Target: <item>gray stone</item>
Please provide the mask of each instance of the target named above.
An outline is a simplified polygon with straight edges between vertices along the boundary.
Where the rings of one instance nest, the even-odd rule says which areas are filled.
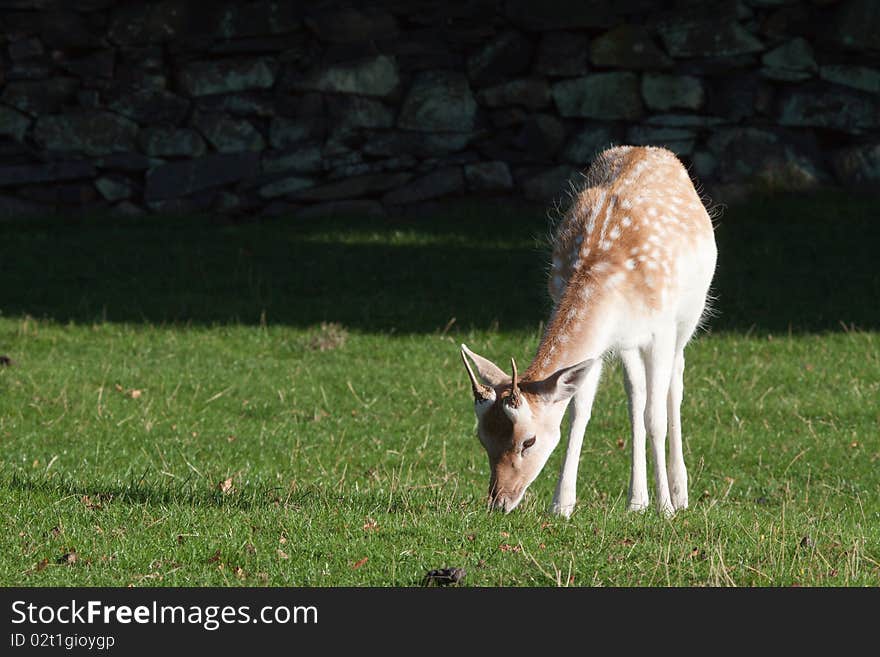
[[[302,20],[303,7],[300,3],[282,2],[275,0],[261,0],[257,2],[242,3],[238,2],[217,3],[219,10],[205,12],[203,7],[212,7],[213,3],[195,3],[197,10],[193,18],[201,25],[202,32],[226,39],[249,37],[263,37],[294,32],[302,29]]]
[[[189,107],[188,100],[170,92],[160,89],[141,89],[135,90],[118,87],[114,87],[106,96],[107,106],[114,111],[142,124],[179,124],[186,115]]]
[[[663,146],[680,156],[685,155],[690,155],[693,151],[696,139],[696,133],[692,130],[680,128],[657,128],[650,126],[632,126],[627,133],[627,143],[637,145]]]
[[[778,120],[781,125],[791,126],[829,128],[853,134],[858,134],[880,127],[880,103],[857,94],[837,89],[833,91],[799,89],[785,97],[780,106]]]
[[[570,167],[563,165],[531,174],[526,179],[521,181],[520,186],[526,199],[542,202],[546,204],[558,201],[570,193],[575,180],[579,180],[579,172]]]
[[[469,78],[474,85],[481,86],[506,80],[527,70],[531,59],[532,43],[519,33],[513,30],[507,30],[488,42],[474,54],[467,59],[466,68]]]
[[[555,155],[561,146],[565,138],[565,130],[561,121],[551,114],[534,114],[529,117],[518,134],[515,143],[519,148],[528,152],[532,158],[537,160],[548,159]]]
[[[379,173],[349,178],[303,190],[292,195],[297,199],[310,202],[360,198],[392,189],[404,184],[412,178],[412,174],[408,172],[396,172],[394,173]]]
[[[320,146],[315,144],[303,144],[299,147],[286,151],[268,151],[264,153],[261,162],[261,172],[268,174],[274,174],[286,172],[307,173],[316,173],[322,169],[322,154]]]
[[[330,65],[290,81],[289,85],[293,90],[318,91],[337,93],[347,93],[367,96],[386,97],[393,93],[398,87],[400,81],[396,59],[385,55],[380,55],[370,58]]]
[[[44,53],[43,45],[38,38],[26,38],[10,43],[7,50],[11,59],[14,61],[40,56]]]
[[[295,119],[280,117],[274,117],[270,125],[270,145],[276,149],[282,149],[294,146],[304,141],[323,138],[325,129],[323,120],[306,117]]]
[[[880,50],[880,4],[873,0],[849,0],[840,6],[837,12],[836,18],[830,30],[831,39],[843,47],[854,50],[861,50],[865,49]]]
[[[431,71],[417,74],[404,100],[398,120],[398,127],[406,130],[464,132],[472,130],[477,106],[466,77],[458,73],[446,71]]]
[[[880,93],[880,71],[862,66],[830,65],[822,66],[819,73],[821,78],[830,82],[854,88],[872,93]]]
[[[328,98],[328,109],[335,135],[340,136],[345,135],[362,128],[391,128],[394,124],[394,113],[380,101],[364,97],[343,95]]]
[[[880,141],[872,144],[860,145],[838,151],[832,155],[831,160],[832,166],[838,180],[845,185],[870,188],[876,192],[880,187]]]
[[[305,23],[321,41],[332,43],[343,43],[368,41],[388,38],[394,36],[398,30],[397,22],[392,15],[378,8],[366,8],[362,9],[347,7],[349,8],[336,8],[316,13],[305,19]]]
[[[613,134],[607,126],[599,125],[584,128],[575,134],[569,141],[563,153],[564,159],[581,167],[586,167],[602,151],[611,146],[614,142]]]
[[[177,128],[165,126],[144,128],[140,134],[138,140],[140,147],[146,155],[154,157],[199,157],[205,153],[205,144],[202,138],[195,130],[188,128]]]
[[[79,161],[62,161],[42,164],[6,166],[0,168],[0,187],[7,186],[15,186],[91,178],[96,173],[93,165],[87,162]]]
[[[46,80],[30,81],[13,81],[6,84],[0,97],[4,103],[30,115],[36,116],[59,111],[63,105],[74,97],[79,86],[79,80],[65,76]]]
[[[259,164],[259,154],[251,152],[232,154],[217,154],[191,160],[164,164],[148,171],[143,199],[148,202],[187,196],[201,191],[223,186],[253,177],[257,172]]]
[[[179,83],[184,93],[194,96],[237,92],[254,89],[266,89],[273,86],[275,79],[275,63],[267,58],[249,58],[212,61],[198,61],[185,65],[179,75]]]
[[[655,69],[666,69],[672,67],[673,62],[655,43],[649,31],[643,25],[627,24],[622,24],[594,39],[590,47],[590,57],[593,64],[600,67],[648,70]]]
[[[419,178],[402,187],[393,190],[384,195],[382,201],[387,205],[397,205],[418,202],[435,198],[463,193],[465,188],[461,167],[450,167],[441,169]]]
[[[61,152],[81,152],[91,156],[103,155],[134,150],[138,128],[137,124],[117,114],[101,111],[78,110],[64,114],[43,116],[37,119],[34,129],[34,138],[43,148]]]
[[[507,191],[513,189],[513,180],[509,169],[506,163],[501,161],[491,161],[468,164],[464,165],[464,174],[469,190],[476,193]]]
[[[196,113],[192,119],[193,125],[217,151],[227,153],[245,151],[262,151],[265,147],[265,142],[262,136],[247,119],[235,119],[225,114],[215,113]]]
[[[587,59],[589,51],[587,38],[583,34],[567,32],[549,32],[542,35],[536,55],[534,68],[536,72],[554,76],[581,76],[587,73],[588,69]]]
[[[289,195],[307,188],[313,187],[315,183],[314,179],[301,176],[288,176],[261,186],[258,191],[259,195],[263,198],[274,198]]]
[[[240,94],[212,95],[200,97],[197,102],[197,108],[201,111],[223,113],[227,113],[234,116],[256,116],[264,118],[275,116],[277,112],[275,97],[253,93],[242,93]]]
[[[332,180],[386,171],[411,170],[415,169],[419,164],[417,160],[411,156],[405,155],[399,157],[368,161],[369,162],[360,161],[349,164],[342,164],[331,169],[328,177]]]
[[[704,92],[700,79],[692,76],[657,73],[645,73],[642,79],[641,87],[642,95],[647,106],[652,109],[664,111],[675,108],[688,109],[699,109],[704,103]]]
[[[761,70],[761,74],[767,78],[785,81],[799,81],[808,79],[814,75],[818,68],[813,55],[813,49],[805,39],[798,37],[762,55],[762,62],[764,66]]]
[[[125,200],[113,206],[113,214],[122,217],[137,217],[145,215],[145,210],[141,207],[127,200]]]
[[[526,78],[506,82],[481,90],[477,95],[478,102],[489,107],[503,107],[511,105],[516,105],[524,107],[530,110],[536,110],[546,107],[550,102],[550,89],[545,78]]]
[[[386,217],[385,209],[379,201],[365,199],[354,199],[352,200],[331,201],[324,203],[319,203],[300,209],[294,214],[297,219],[314,219],[344,217],[358,218],[363,217]]]
[[[9,137],[16,141],[21,142],[25,135],[30,124],[30,118],[23,114],[11,108],[0,106],[0,136]]]
[[[131,198],[134,193],[132,182],[126,178],[119,176],[103,176],[95,180],[95,186],[103,198],[110,202],[114,202]]]
[[[723,0],[719,2],[713,2],[684,7],[658,22],[657,29],[667,52],[675,58],[700,57],[725,57],[763,51],[763,45],[760,40],[738,23],[736,0]]]
[[[618,119],[637,120],[642,114],[642,104],[639,89],[638,75],[627,72],[619,73],[599,73],[555,83],[552,88],[552,94],[561,115],[565,117],[581,117],[613,120]]]

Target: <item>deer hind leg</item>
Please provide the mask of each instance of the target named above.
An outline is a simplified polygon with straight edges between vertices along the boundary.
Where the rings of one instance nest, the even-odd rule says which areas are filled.
[[[575,393],[569,406],[570,422],[570,427],[567,447],[561,468],[558,482],[549,511],[566,517],[570,516],[574,508],[576,500],[576,483],[579,460],[585,431],[591,415],[591,410],[600,378],[602,367],[602,362],[599,358],[592,366],[579,390]]]
[[[631,427],[631,443],[632,447],[631,470],[627,507],[629,511],[640,511],[648,508],[649,500],[647,479],[645,414],[646,398],[646,382],[645,365],[640,350],[624,350],[620,354],[624,376],[625,387],[628,399],[628,405]]]
[[[646,368],[647,393],[645,415],[645,422],[650,439],[654,468],[654,478],[657,510],[664,515],[671,515],[674,511],[670,496],[666,462],[667,402],[675,357],[675,333],[670,331],[656,334],[652,342],[643,352]]]
[[[696,327],[696,322],[685,325],[680,325],[676,344],[674,361],[667,403],[668,415],[669,450],[669,459],[667,471],[672,504],[675,510],[688,508],[688,478],[683,453],[683,448],[681,418],[681,407],[684,387],[683,376],[685,364],[684,349]]]

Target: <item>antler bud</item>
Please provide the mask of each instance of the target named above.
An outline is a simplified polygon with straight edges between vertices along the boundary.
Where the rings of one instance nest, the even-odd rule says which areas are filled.
[[[520,407],[522,403],[522,399],[518,384],[518,375],[515,360],[511,357],[512,375],[512,385],[510,395],[505,400],[505,404],[511,408],[515,409]]]

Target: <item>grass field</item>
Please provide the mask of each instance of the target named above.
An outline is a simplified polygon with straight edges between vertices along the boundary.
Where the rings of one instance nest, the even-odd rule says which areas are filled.
[[[880,281],[876,255],[880,226],[872,200],[828,195],[812,198],[764,198],[726,210],[718,222],[717,317],[688,351],[683,418],[692,507],[671,519],[624,512],[629,466],[628,424],[620,371],[610,367],[600,388],[581,461],[577,510],[569,521],[546,515],[563,449],[557,451],[518,509],[509,516],[485,511],[488,464],[477,439],[467,379],[457,353],[461,341],[498,362],[530,360],[549,308],[544,285],[546,219],[541,211],[467,206],[435,217],[230,223],[195,218],[0,223],[0,351],[15,362],[0,369],[0,585],[208,585],[411,586],[431,567],[465,567],[465,585],[880,585]]]

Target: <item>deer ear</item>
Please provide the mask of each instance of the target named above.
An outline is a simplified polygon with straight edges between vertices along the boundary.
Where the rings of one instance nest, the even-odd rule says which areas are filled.
[[[521,387],[525,391],[537,396],[546,403],[555,403],[567,400],[575,394],[585,380],[586,376],[595,363],[597,359],[587,359],[577,364],[557,371],[543,380],[523,383]]]
[[[494,387],[511,381],[511,377],[506,374],[497,366],[489,360],[469,350],[466,345],[462,344],[461,347],[462,352],[468,356],[476,366],[478,375],[484,384]]]

